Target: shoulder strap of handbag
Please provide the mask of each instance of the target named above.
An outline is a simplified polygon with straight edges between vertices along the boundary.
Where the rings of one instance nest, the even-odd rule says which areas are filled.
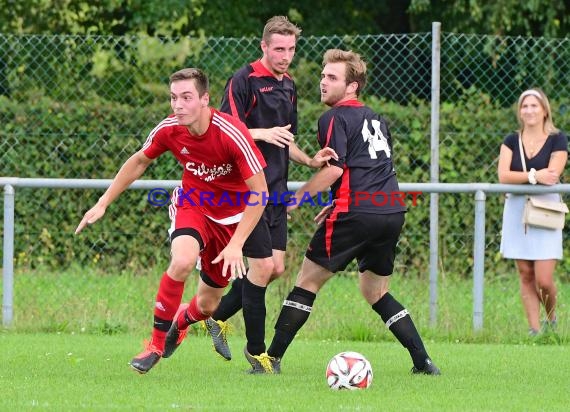
[[[518,138],[519,145],[519,149],[522,167],[524,172],[527,172],[525,159],[524,158],[524,151],[523,147],[521,134],[519,132],[519,140]],[[559,192],[560,202],[563,202],[562,196]],[[530,197],[529,194],[528,196],[527,194],[527,201]]]
[[[518,144],[519,142],[519,150],[521,161],[522,167],[524,172],[527,172],[525,159],[524,158],[524,151],[522,142],[522,138],[519,132]]]

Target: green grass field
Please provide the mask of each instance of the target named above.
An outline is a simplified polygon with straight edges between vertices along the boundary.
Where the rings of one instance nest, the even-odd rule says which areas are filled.
[[[281,375],[252,376],[245,373],[247,364],[241,353],[244,342],[241,337],[231,337],[230,344],[234,353],[233,361],[225,362],[212,351],[209,338],[193,336],[181,346],[173,357],[162,361],[147,375],[139,375],[129,369],[127,363],[139,350],[141,337],[129,335],[104,336],[67,334],[25,334],[3,333],[0,337],[0,411],[32,410],[183,410],[212,411],[439,411],[562,411],[568,408],[568,371],[570,367],[570,355],[567,345],[520,345],[429,343],[430,351],[444,374],[438,377],[409,375],[411,364],[406,351],[397,343],[302,340],[295,341],[283,361]],[[371,388],[361,391],[333,391],[328,389],[324,375],[327,362],[332,355],[346,349],[360,351],[372,362],[374,378]]]
[[[142,349],[142,340],[149,337],[154,296],[160,273],[137,275],[130,274],[108,275],[77,268],[60,273],[44,271],[18,272],[15,278],[14,324],[0,332],[0,411],[39,410],[100,410],[307,411],[327,410],[388,411],[557,411],[568,410],[568,373],[570,362],[567,307],[570,285],[559,282],[559,332],[529,339],[519,297],[516,275],[506,275],[485,283],[484,330],[472,331],[472,281],[441,277],[439,285],[437,326],[429,327],[428,283],[420,279],[394,276],[392,292],[411,312],[430,354],[443,373],[440,377],[410,375],[411,361],[408,354],[359,296],[355,276],[347,275],[332,279],[318,296],[311,316],[283,360],[281,376],[252,376],[244,373],[248,366],[242,352],[244,341],[241,315],[232,319],[234,330],[229,340],[235,359],[226,363],[212,351],[210,341],[197,326],[172,358],[162,361],[147,375],[139,375],[128,368],[128,361]],[[333,391],[328,389],[324,375],[327,362],[335,354],[345,350],[361,351],[370,361],[375,372],[372,387],[363,391]],[[273,335],[273,326],[283,298],[291,287],[292,278],[285,278],[270,286],[268,296],[267,343]],[[193,294],[194,278],[188,284],[186,298]]]

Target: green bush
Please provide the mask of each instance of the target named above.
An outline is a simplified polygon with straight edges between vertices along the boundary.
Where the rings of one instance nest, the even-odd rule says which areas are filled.
[[[42,96],[19,103],[0,97],[4,117],[5,149],[0,155],[0,176],[67,178],[112,178],[122,163],[140,147],[151,128],[168,113],[169,105],[129,106],[94,98],[81,103],[61,103]],[[16,264],[21,267],[44,265],[56,268],[67,267],[74,261],[84,265],[103,265],[114,270],[145,268],[155,264],[166,264],[168,256],[167,228],[169,224],[165,208],[158,209],[148,204],[145,191],[129,191],[110,207],[105,218],[79,236],[72,234],[82,215],[97,199],[101,192],[92,190],[32,189],[16,188]],[[512,108],[501,108],[484,95],[470,89],[457,103],[441,104],[440,145],[440,182],[496,182],[496,164],[500,145],[505,135],[517,126]],[[419,99],[405,106],[371,97],[365,102],[386,117],[392,130],[395,162],[400,182],[430,182],[430,104]],[[469,276],[472,271],[473,195],[441,195],[440,200],[440,263],[442,271]],[[417,207],[410,207],[405,230],[401,239],[397,270],[422,277],[427,274],[429,258],[429,194],[422,194]],[[512,270],[512,263],[501,259],[497,251],[502,211],[502,197],[489,195],[487,205],[487,271],[498,273]],[[289,267],[297,267],[312,233],[311,223],[316,211],[312,208],[300,208],[290,223]],[[302,99],[299,103],[300,126],[298,142],[310,155],[316,151],[316,121],[326,108],[321,104]],[[182,174],[173,156],[164,156],[147,171],[144,178],[178,180]],[[314,172],[306,167],[291,166],[290,180],[306,180]],[[568,117],[559,119],[558,126],[568,131]],[[564,261],[562,269],[570,269],[570,262]],[[553,102],[555,114],[560,106]]]

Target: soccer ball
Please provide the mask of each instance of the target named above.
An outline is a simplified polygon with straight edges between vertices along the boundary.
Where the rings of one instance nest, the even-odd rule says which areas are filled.
[[[356,390],[357,389],[366,389],[371,385],[373,377],[373,373],[370,362],[361,354],[356,352],[346,351],[348,352],[342,352],[334,356],[329,362],[326,369],[326,375],[327,383],[331,389],[339,390],[344,389]]]

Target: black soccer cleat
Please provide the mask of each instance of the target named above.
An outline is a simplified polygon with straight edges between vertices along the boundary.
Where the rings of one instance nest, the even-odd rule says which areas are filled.
[[[252,355],[248,352],[247,345],[244,349],[244,354],[247,360],[251,364],[252,369],[248,370],[247,373],[252,374],[281,374],[281,369],[280,365],[281,359],[269,356],[266,352],[259,355]]]
[[[226,360],[228,361],[232,359],[231,352],[228,344],[227,337],[228,332],[230,327],[228,323],[220,320],[216,320],[209,318],[201,322],[203,326],[210,335],[212,339],[213,347],[216,353],[217,353]]]
[[[420,369],[414,366],[412,368],[410,373],[414,374],[437,375],[441,375],[440,369],[432,362],[430,358],[426,358],[424,365],[424,367]]]
[[[162,354],[162,351],[152,344],[152,340],[147,343],[144,351],[135,357],[131,360],[130,365],[135,371],[141,374],[145,374],[157,364],[161,358]]]
[[[190,304],[181,304],[179,308],[174,317],[174,319],[165,339],[165,347],[162,356],[163,358],[167,358],[171,356],[180,345],[185,338],[189,329],[189,325],[184,329],[180,330],[177,324],[177,320],[181,312],[186,311],[189,305]]]
[[[167,334],[165,341],[165,348],[162,357],[167,358],[171,356],[180,345],[186,336],[189,328],[182,330],[178,328],[176,319],[174,320]]]

